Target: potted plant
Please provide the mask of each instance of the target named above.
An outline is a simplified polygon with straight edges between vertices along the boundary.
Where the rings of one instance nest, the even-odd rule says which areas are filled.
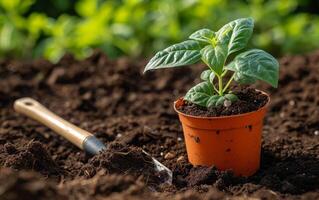
[[[253,32],[254,22],[252,18],[242,18],[230,22],[216,32],[208,29],[201,29],[190,35],[189,40],[173,45],[157,53],[149,62],[145,68],[145,72],[149,70],[182,66],[193,64],[201,60],[207,65],[208,69],[202,72],[201,76],[202,82],[191,88],[184,97],[179,99],[174,103],[174,107],[179,116],[183,129],[189,161],[194,165],[209,166],[213,165],[222,170],[231,169],[237,176],[249,176],[255,173],[260,167],[261,136],[263,120],[270,100],[269,95],[264,92],[255,89],[243,87],[236,91],[231,91],[230,85],[234,80],[239,84],[251,84],[258,80],[262,80],[274,87],[278,86],[279,64],[274,57],[262,50],[256,49],[241,51],[246,47],[247,43]],[[232,54],[240,52],[231,62],[227,59]]]

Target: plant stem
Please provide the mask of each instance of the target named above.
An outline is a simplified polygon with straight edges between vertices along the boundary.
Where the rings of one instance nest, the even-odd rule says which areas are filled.
[[[212,68],[206,63],[205,63],[212,72],[212,73],[216,74],[216,72],[212,69],[214,68]],[[215,92],[219,93],[219,92],[215,86],[213,82],[211,83],[215,91]],[[203,60],[203,62],[204,62],[204,61]]]
[[[227,89],[234,78],[234,73],[227,83],[222,92],[224,93]]]
[[[212,83],[213,87],[215,91],[215,92],[219,93],[219,92],[215,86],[214,83]]]
[[[217,75],[218,79],[218,84],[219,88],[218,92],[219,96],[222,96],[223,94],[223,86],[222,77],[218,76]]]
[[[225,70],[221,75],[221,77],[224,77],[228,71],[229,70]]]

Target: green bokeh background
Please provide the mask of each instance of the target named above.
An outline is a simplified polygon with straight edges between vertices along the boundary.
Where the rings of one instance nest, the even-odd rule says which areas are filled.
[[[95,48],[100,48],[110,57],[115,58],[119,56],[126,55],[133,57],[148,57],[157,51],[167,46],[185,39],[194,31],[201,28],[209,28],[216,31],[224,24],[236,18],[251,16],[255,19],[254,35],[250,42],[250,46],[257,47],[270,52],[276,56],[288,54],[304,53],[319,48],[319,1],[311,0],[0,0],[0,58],[17,58],[26,59],[38,57],[44,57],[54,62],[66,53],[72,53],[78,58],[84,58],[90,55]]]

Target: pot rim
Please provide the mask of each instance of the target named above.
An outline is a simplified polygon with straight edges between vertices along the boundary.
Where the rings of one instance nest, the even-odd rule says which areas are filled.
[[[177,111],[176,105],[180,100],[184,101],[183,97],[178,98],[175,102],[174,100],[174,109],[177,113],[186,117],[200,119],[225,119],[241,117],[247,116],[265,109],[268,108],[268,107],[270,103],[270,95],[267,93],[261,90],[256,89],[254,90],[258,91],[267,96],[268,100],[266,104],[257,110],[245,113],[233,115],[225,116],[211,117],[203,116],[199,116],[189,115],[182,112],[178,110]]]

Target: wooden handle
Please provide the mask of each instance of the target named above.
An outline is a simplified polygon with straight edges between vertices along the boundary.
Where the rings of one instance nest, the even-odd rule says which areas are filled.
[[[15,111],[19,112],[43,124],[51,129],[71,142],[75,145],[84,150],[83,143],[89,136],[93,136],[92,134],[68,122],[56,115],[45,107],[35,100],[31,98],[25,97],[27,98],[22,98],[15,101],[14,106]]]

